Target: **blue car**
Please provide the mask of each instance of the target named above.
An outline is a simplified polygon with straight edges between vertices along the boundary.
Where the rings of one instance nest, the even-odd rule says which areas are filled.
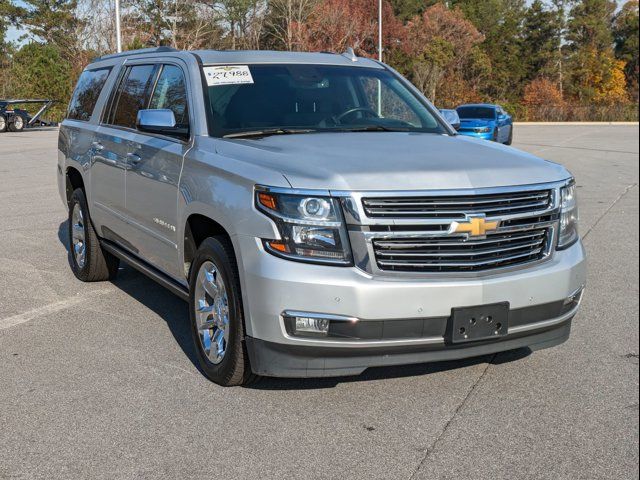
[[[508,145],[511,145],[513,137],[513,121],[511,116],[505,112],[503,108],[498,105],[486,104],[468,104],[457,107],[456,110],[460,119],[460,127],[458,131],[460,134],[494,141]]]

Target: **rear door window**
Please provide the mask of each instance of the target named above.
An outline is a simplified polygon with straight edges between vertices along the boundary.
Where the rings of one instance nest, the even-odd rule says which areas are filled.
[[[110,118],[105,122],[114,125],[129,128],[135,128],[137,115],[139,110],[147,108],[152,85],[157,69],[157,65],[135,65],[126,69],[113,101]]]
[[[160,74],[152,95],[149,107],[151,109],[168,109],[173,111],[176,121],[176,126],[182,128],[189,128],[189,116],[185,78],[182,69],[173,65],[164,65]]]
[[[96,105],[100,94],[110,73],[111,68],[103,68],[105,69],[88,70],[83,72],[80,77],[69,105],[67,114],[67,118],[75,120],[85,121],[89,121]]]

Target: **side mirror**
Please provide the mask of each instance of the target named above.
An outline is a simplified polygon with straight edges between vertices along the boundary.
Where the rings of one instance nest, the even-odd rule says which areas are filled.
[[[443,117],[456,131],[460,129],[461,124],[459,116],[456,110],[448,109],[441,109],[440,111]]]
[[[188,129],[177,126],[173,111],[168,109],[149,109],[138,111],[136,122],[136,126],[138,130],[149,133],[153,133],[171,136],[188,136]]]

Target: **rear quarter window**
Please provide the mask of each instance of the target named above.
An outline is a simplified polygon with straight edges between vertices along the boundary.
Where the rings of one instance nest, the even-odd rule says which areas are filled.
[[[70,102],[66,118],[75,120],[86,121],[90,119],[99,97],[109,75],[111,68],[102,68],[104,69],[88,70],[83,72],[79,79]]]

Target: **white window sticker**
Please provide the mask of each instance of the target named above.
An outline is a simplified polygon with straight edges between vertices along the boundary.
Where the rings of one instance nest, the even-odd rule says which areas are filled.
[[[208,86],[243,84],[253,84],[254,82],[248,66],[244,65],[237,65],[235,66],[209,66],[203,68]]]

